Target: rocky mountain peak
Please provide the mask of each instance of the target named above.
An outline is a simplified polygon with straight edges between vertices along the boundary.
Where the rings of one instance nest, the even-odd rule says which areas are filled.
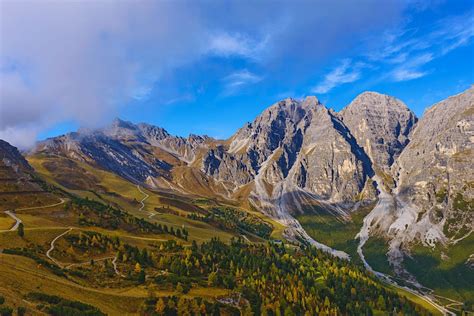
[[[360,146],[364,149],[374,163],[376,168],[387,173],[389,168],[409,141],[409,135],[417,121],[415,114],[400,100],[390,96],[374,92],[364,92],[358,96],[346,107],[339,114],[339,116],[355,138]]]
[[[359,110],[363,109],[368,110],[376,108],[381,108],[386,109],[390,111],[399,110],[405,111],[409,110],[407,106],[400,100],[394,97],[376,92],[371,91],[367,91],[360,94],[353,100],[349,106]]]
[[[302,102],[302,106],[305,107],[315,107],[321,104],[317,97],[315,96],[307,96]]]
[[[111,124],[102,129],[94,132],[104,133],[107,136],[114,138],[127,139],[136,138],[140,132],[137,126],[131,122],[122,120],[116,117]]]
[[[111,122],[110,127],[116,128],[133,129],[131,130],[136,129],[136,127],[132,122],[123,120],[119,118],[116,118]]]
[[[7,142],[0,139],[0,165],[5,165],[11,167],[16,170],[28,171],[32,171],[31,167],[26,160],[21,154],[16,147],[12,146]]]
[[[152,125],[144,123],[139,123],[138,126],[139,129],[145,138],[150,142],[163,140],[169,137],[172,137],[165,129]]]

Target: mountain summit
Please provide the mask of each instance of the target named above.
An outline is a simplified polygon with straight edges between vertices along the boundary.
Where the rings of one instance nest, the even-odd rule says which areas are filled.
[[[305,234],[292,217],[297,214],[325,212],[345,221],[353,210],[376,201],[383,194],[390,199],[384,209],[376,208],[366,229],[397,240],[396,248],[415,239],[431,245],[435,242],[448,243],[463,232],[472,231],[472,174],[468,165],[472,160],[473,88],[461,94],[445,100],[429,109],[421,120],[401,101],[393,97],[373,92],[362,93],[338,113],[325,107],[316,97],[308,97],[304,100],[286,99],[276,103],[266,109],[252,122],[246,124],[226,141],[193,135],[186,138],[173,136],[161,128],[142,123],[138,124],[116,120],[108,127],[88,133],[72,133],[39,143],[31,155],[44,154],[78,160],[112,172],[132,181],[155,189],[175,191],[190,195],[198,195],[234,201],[259,210],[288,226],[287,235],[296,238]]]

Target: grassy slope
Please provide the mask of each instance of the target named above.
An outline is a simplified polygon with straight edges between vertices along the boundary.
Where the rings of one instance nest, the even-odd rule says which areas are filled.
[[[11,228],[15,222],[11,217],[3,213],[0,213],[0,230],[6,230]]]
[[[363,252],[366,260],[373,269],[380,272],[390,275],[394,274],[392,269],[388,262],[387,255],[388,247],[387,243],[383,238],[377,237],[370,237],[366,243],[363,248]]]
[[[139,217],[147,217],[147,213],[138,211],[139,206],[138,202],[144,197],[135,185],[111,173],[91,167],[81,163],[81,167],[85,168],[99,180],[98,185],[107,190],[100,193],[100,197],[88,191],[67,189],[55,180],[54,175],[42,166],[43,158],[34,157],[29,159],[31,163],[42,176],[52,183],[81,196],[119,205],[124,209]],[[337,249],[343,250],[351,254],[353,258],[357,257],[355,252],[357,245],[354,239],[362,224],[363,217],[370,211],[368,207],[353,214],[351,222],[343,222],[336,220],[333,216],[326,214],[298,216],[298,219],[311,236],[319,241]],[[158,214],[151,220],[159,223],[163,223],[176,228],[184,226],[189,230],[191,239],[206,240],[216,236],[225,241],[230,239],[231,234],[219,230],[205,223],[170,214]],[[39,216],[35,214],[23,214],[23,219],[27,228],[26,235],[39,241],[43,239],[50,241],[62,225],[55,220],[55,216]],[[386,245],[380,240],[370,239],[364,250],[368,261],[377,271],[389,272],[389,267],[385,257]],[[144,246],[150,242],[164,240],[153,236],[129,236],[119,231],[110,232],[95,227],[94,230],[121,237],[126,242]],[[146,211],[152,211],[156,208],[166,206],[181,213],[183,210],[163,203],[158,193],[143,189],[150,197],[145,201]],[[272,220],[275,229],[271,237],[281,239],[283,227]],[[0,244],[14,240],[15,233],[7,233],[0,237]],[[139,289],[129,289],[134,296]],[[251,211],[251,213],[264,217],[261,213]],[[56,227],[56,229],[40,229],[44,227]],[[37,231],[31,229],[37,226]],[[0,217],[0,226],[3,221]],[[142,298],[146,296],[141,292]],[[107,312],[107,307],[103,307]]]
[[[363,219],[370,211],[372,207],[366,207],[352,214],[352,222],[343,222],[338,220],[331,215],[327,214],[321,214],[301,215],[296,217],[311,237],[333,248],[344,251],[350,254],[352,259],[358,261],[360,260],[357,253],[357,242],[354,238],[359,231],[362,225]],[[364,246],[364,254],[368,262],[375,270],[389,274],[393,273],[386,256],[387,248],[386,242],[383,239],[371,237]],[[440,315],[439,311],[425,301],[414,295],[409,292],[387,285],[387,287],[395,291],[427,309],[434,315]]]
[[[429,248],[421,246],[415,246],[412,252],[412,258],[405,258],[405,264],[406,268],[417,277],[420,282],[428,287],[433,288],[438,294],[462,301],[467,301],[474,305],[474,273],[465,263],[469,254],[474,253],[474,234],[469,237],[446,249],[443,249],[439,246],[433,250]],[[443,261],[441,258],[441,251],[447,256]]]
[[[29,162],[42,177],[51,183],[71,193],[84,197],[102,202],[114,204],[119,206],[123,209],[137,217],[144,218],[148,218],[150,212],[155,212],[154,209],[159,208],[166,207],[181,214],[187,213],[184,209],[193,208],[191,204],[187,205],[180,200],[183,207],[179,209],[170,203],[170,197],[166,197],[162,196],[156,192],[141,188],[141,190],[150,196],[145,200],[145,207],[143,211],[139,211],[141,204],[137,202],[141,200],[145,197],[138,189],[136,185],[112,173],[92,167],[84,163],[76,162],[80,168],[82,168],[92,175],[97,182],[96,187],[102,190],[98,196],[87,190],[74,190],[66,188],[57,181],[54,174],[44,167],[43,162],[65,158],[50,158],[42,156],[28,157]],[[170,214],[158,214],[147,220],[151,222],[165,224],[171,227],[178,228],[185,227],[189,232],[191,239],[195,239],[198,241],[208,240],[213,237],[217,237],[227,242],[234,234],[220,230],[205,223],[198,221],[191,220],[181,216]]]
[[[38,266],[33,260],[20,256],[6,255],[0,254],[0,286],[0,294],[6,297],[7,303],[11,306],[22,306],[33,307],[26,302],[22,300],[23,296],[29,292],[39,291],[53,295],[58,295],[68,299],[81,301],[98,307],[104,312],[112,315],[125,314],[137,314],[139,305],[149,296],[150,291],[142,287],[133,287],[112,289],[110,288],[90,288],[82,286],[55,275],[45,269]],[[189,297],[198,296],[212,298],[227,293],[227,291],[219,288],[194,288],[185,296]],[[157,296],[166,296],[175,294],[171,291],[160,291],[152,292]]]
[[[352,258],[357,258],[357,242],[355,239],[356,234],[358,233],[362,225],[363,219],[370,211],[372,207],[364,207],[351,214],[351,221],[347,222],[340,220],[331,214],[321,212],[317,214],[307,214],[297,216],[297,219],[312,238],[335,249],[344,251],[351,255]]]
[[[423,307],[429,311],[434,315],[438,315],[440,316],[443,314],[442,313],[430,304],[426,302],[426,301],[415,295],[405,290],[387,284],[386,287],[396,292],[400,295],[404,296],[410,300],[411,301]]]

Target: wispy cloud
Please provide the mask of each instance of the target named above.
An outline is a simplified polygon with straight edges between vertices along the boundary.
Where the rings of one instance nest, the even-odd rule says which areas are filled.
[[[258,59],[260,55],[265,48],[268,41],[267,38],[261,41],[255,40],[248,36],[240,33],[231,34],[224,32],[214,34],[210,37],[209,44],[208,53],[220,56],[227,57],[238,56],[253,59]]]
[[[417,56],[402,64],[399,67],[395,68],[391,74],[392,78],[396,81],[404,81],[416,79],[425,76],[430,72],[420,69],[428,63],[433,60],[433,55],[429,53],[421,55]]]
[[[186,94],[172,98],[164,102],[164,104],[169,105],[182,102],[190,102],[195,100],[197,98],[192,94],[188,93]]]
[[[359,79],[361,75],[361,69],[362,65],[358,63],[353,64],[350,59],[344,59],[337,67],[327,74],[321,82],[316,86],[312,90],[313,93],[324,94],[328,92],[337,86],[347,83],[353,82]]]
[[[389,72],[391,79],[395,81],[402,81],[411,80],[423,77],[432,72],[421,69],[430,62],[447,54],[453,50],[464,45],[467,45],[474,35],[474,15],[472,11],[466,14],[442,19],[436,22],[429,27],[433,30],[427,33],[419,29],[406,27],[387,31],[383,37],[382,44],[380,48],[367,54],[368,61],[385,65],[393,68]]]
[[[474,35],[474,12],[470,12],[467,14],[462,16],[444,19],[440,22],[440,27],[437,31],[432,34],[435,41],[437,37],[441,37],[445,39],[441,51],[441,55],[444,55],[455,49],[459,47],[467,44]]]
[[[227,76],[223,80],[224,84],[224,88],[223,95],[232,95],[241,90],[241,88],[250,84],[254,84],[260,82],[264,78],[251,72],[246,69],[239,71],[235,72]]]

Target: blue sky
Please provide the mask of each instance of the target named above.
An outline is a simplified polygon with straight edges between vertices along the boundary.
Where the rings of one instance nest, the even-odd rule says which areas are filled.
[[[219,138],[229,137],[246,122],[252,120],[269,105],[287,97],[299,98],[314,94],[329,107],[340,110],[361,92],[369,90],[389,94],[401,99],[420,117],[427,106],[466,89],[474,83],[474,9],[472,1],[364,1],[261,1],[254,3],[240,1],[110,2],[53,2],[41,1],[1,2],[0,91],[0,137],[20,147],[30,147],[35,140],[58,135],[82,127],[99,127],[117,117],[135,122],[146,122],[158,125],[177,135],[204,134]]]

